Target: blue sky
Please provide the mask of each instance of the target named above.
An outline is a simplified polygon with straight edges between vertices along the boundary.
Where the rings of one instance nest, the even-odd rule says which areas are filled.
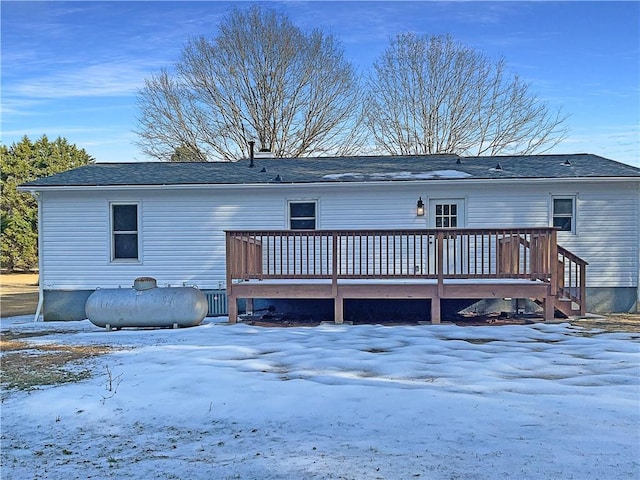
[[[510,68],[532,84],[533,90],[553,107],[569,114],[569,137],[553,151],[557,153],[593,153],[640,167],[640,2],[355,2],[287,1],[267,4],[284,12],[302,29],[322,28],[335,34],[342,41],[346,57],[364,73],[385,47],[390,36],[407,31],[432,34],[446,33],[493,58],[505,57]],[[251,2],[175,2],[165,1],[57,2],[1,1],[2,112],[0,141],[7,146],[27,135],[34,140],[45,134],[51,139],[61,136],[85,150],[98,161],[122,161],[149,160],[134,146],[137,108],[136,96],[145,79],[163,67],[170,67],[177,59],[186,40],[194,35],[214,36],[221,17],[232,7],[250,6]]]

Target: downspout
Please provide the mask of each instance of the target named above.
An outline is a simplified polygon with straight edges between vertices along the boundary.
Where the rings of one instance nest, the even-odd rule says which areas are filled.
[[[636,246],[636,250],[638,258],[638,275],[636,281],[636,292],[637,290],[636,308],[635,309],[636,313],[640,313],[640,235],[638,235]],[[637,228],[640,232],[640,182],[638,182],[637,189],[638,206],[637,215]]]
[[[38,264],[39,294],[37,307],[33,321],[38,322],[43,306],[44,300],[44,296],[42,272],[43,272],[42,265],[43,262],[42,257],[42,225],[41,220],[42,210],[41,197],[40,192],[30,191],[31,195],[37,200],[37,214],[38,246]]]

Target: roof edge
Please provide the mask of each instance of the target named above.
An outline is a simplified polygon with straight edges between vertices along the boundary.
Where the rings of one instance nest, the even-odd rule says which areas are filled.
[[[303,182],[276,182],[254,183],[195,183],[173,184],[133,184],[127,185],[107,184],[85,185],[33,185],[23,184],[18,186],[17,190],[24,193],[28,193],[44,191],[71,191],[116,190],[199,189],[227,189],[250,188],[291,187],[309,185],[326,187],[333,186],[367,187],[387,185],[412,184],[442,184],[453,183],[476,184],[487,183],[538,184],[579,183],[640,183],[640,177],[621,177],[558,177],[516,178],[512,177],[500,178],[471,178],[408,180],[394,180],[359,182],[337,181]]]

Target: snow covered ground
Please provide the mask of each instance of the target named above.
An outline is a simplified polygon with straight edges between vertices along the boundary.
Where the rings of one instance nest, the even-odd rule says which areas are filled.
[[[32,343],[105,344],[124,348],[88,361],[95,375],[84,382],[42,388],[32,392],[2,391],[2,479],[338,479],[640,479],[640,334],[590,332],[565,324],[498,327],[331,325],[309,328],[263,328],[208,320],[199,327],[176,330],[125,330],[111,333],[85,322],[32,323],[29,317],[2,319],[1,329],[16,332],[53,331],[60,333],[26,339]]]

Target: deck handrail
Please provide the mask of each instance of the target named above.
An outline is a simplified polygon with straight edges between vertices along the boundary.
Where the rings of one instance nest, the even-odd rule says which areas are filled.
[[[335,234],[344,234],[356,232],[365,234],[380,233],[404,233],[411,234],[424,232],[435,233],[440,232],[451,233],[455,232],[468,233],[479,232],[477,233],[498,232],[512,233],[523,232],[527,232],[550,233],[554,231],[558,231],[558,227],[529,227],[507,228],[463,228],[444,228],[422,229],[414,229],[410,228],[404,229],[389,229],[369,228],[347,229],[323,229],[305,230],[301,229],[297,230],[279,229],[225,230],[225,232],[235,235],[242,234],[282,234],[312,236]]]
[[[586,314],[586,269],[588,262],[572,252],[561,246],[556,245],[558,261],[556,269],[556,296],[560,299],[567,299],[577,304],[579,308],[579,314],[583,316]],[[522,244],[529,247],[529,242],[524,239],[519,239]]]
[[[588,262],[563,247],[558,246],[558,263],[557,267],[558,289],[558,296],[566,298],[576,303],[579,307],[579,314],[583,316],[586,314],[586,269]]]
[[[406,278],[436,279],[441,282],[445,279],[462,278],[515,278],[545,281],[554,285],[556,271],[550,259],[557,258],[556,229],[549,227],[489,229],[460,228],[432,229],[292,230],[226,230],[227,248],[227,284],[237,281],[256,279],[330,279],[335,282],[339,279]]]

